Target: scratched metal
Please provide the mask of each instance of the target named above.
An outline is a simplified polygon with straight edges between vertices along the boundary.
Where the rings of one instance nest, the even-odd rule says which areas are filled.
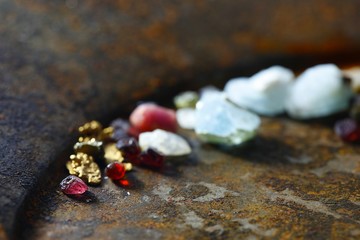
[[[79,238],[85,235],[92,238],[118,236],[137,238],[148,234],[149,238],[168,237],[176,232],[175,237],[202,235],[215,237],[222,232],[224,238],[240,234],[273,234],[277,236],[296,231],[284,223],[292,224],[303,234],[318,236],[325,232],[340,239],[348,227],[348,236],[358,233],[351,228],[352,220],[344,215],[352,216],[358,205],[339,199],[340,203],[316,206],[321,213],[310,212],[312,201],[326,201],[333,198],[351,198],[350,187],[355,194],[358,182],[352,175],[332,172],[351,168],[352,160],[345,160],[348,164],[339,164],[334,152],[340,148],[315,148],[316,138],[322,132],[309,128],[309,137],[294,127],[292,134],[276,141],[261,136],[250,148],[254,151],[239,154],[220,152],[209,146],[199,149],[198,157],[184,165],[172,168],[164,175],[141,170],[134,173],[138,180],[129,195],[110,184],[92,190],[98,200],[92,206],[57,194],[55,186],[65,173],[62,169],[75,138],[74,129],[88,120],[95,119],[107,122],[121,113],[125,114],[139,101],[152,94],[158,100],[164,100],[174,93],[188,88],[195,89],[210,83],[220,86],[231,77],[253,73],[272,64],[282,64],[291,68],[304,67],[321,62],[350,62],[359,58],[360,46],[360,33],[358,29],[360,2],[356,0],[342,1],[335,0],[319,1],[273,0],[267,4],[256,1],[238,0],[208,1],[198,0],[166,1],[144,0],[135,1],[111,0],[96,1],[64,0],[0,0],[0,238],[35,236],[49,239],[53,236]],[[205,203],[191,200],[200,192],[210,192],[208,182],[232,191],[231,200],[220,198]],[[171,186],[170,196],[177,201],[166,201],[153,191],[164,186],[164,182]],[[307,151],[313,161],[306,165],[285,163],[285,153],[294,161],[308,161]],[[249,171],[249,186],[237,175]],[[106,208],[111,201],[120,206],[117,211],[125,213],[117,215],[113,208]],[[46,176],[51,177],[46,192],[41,186]],[[210,208],[222,209],[223,213],[208,213]],[[296,139],[302,136],[309,141],[298,143]],[[315,219],[323,224],[312,225],[311,219]],[[298,126],[284,120],[286,126]],[[108,232],[108,226],[120,227]],[[346,151],[356,151],[349,146],[345,146]],[[285,220],[275,222],[277,215]],[[149,203],[141,202],[144,195]],[[295,168],[299,174],[290,175]],[[286,146],[281,143],[294,140]],[[229,209],[247,209],[238,212]]]

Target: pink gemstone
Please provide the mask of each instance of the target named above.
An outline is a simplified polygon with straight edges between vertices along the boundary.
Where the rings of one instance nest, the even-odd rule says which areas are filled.
[[[69,176],[63,179],[60,184],[61,189],[63,192],[64,193],[70,195],[77,195],[85,193],[88,189],[88,187],[84,182],[84,181],[77,177],[72,175],[69,175]]]
[[[145,103],[140,105],[134,110],[130,116],[130,123],[140,132],[152,131],[156,129],[161,129],[173,132],[176,132],[177,128],[176,114],[174,110],[162,107],[152,103]]]

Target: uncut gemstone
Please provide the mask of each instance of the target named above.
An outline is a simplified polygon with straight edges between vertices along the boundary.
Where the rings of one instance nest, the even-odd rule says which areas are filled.
[[[359,140],[360,138],[360,127],[358,123],[354,120],[349,118],[350,119],[339,120],[341,121],[336,122],[334,129],[336,134],[343,140],[347,142],[354,142]]]
[[[77,177],[72,175],[69,175],[69,176],[63,179],[60,184],[60,189],[61,187],[62,192],[68,195],[77,195],[85,193],[88,189],[88,187],[84,182],[84,181]]]
[[[186,155],[191,153],[191,148],[187,141],[183,138],[176,134],[164,130],[158,129],[151,132],[145,132],[140,134],[139,139],[139,144],[142,150],[146,150],[150,148],[155,150],[164,156],[179,156]]]
[[[143,103],[136,108],[130,115],[130,124],[140,132],[152,131],[156,129],[162,129],[167,131],[176,132],[177,128],[176,114],[174,110],[162,107],[157,105],[153,103]]]
[[[123,138],[129,137],[129,132],[130,126],[129,122],[123,119],[119,118],[111,122],[110,126],[113,127],[114,131],[112,135],[112,139],[113,139],[116,141],[118,141]]]
[[[197,93],[192,91],[188,91],[178,94],[174,99],[174,103],[177,108],[195,108],[196,104],[199,99],[199,97]]]
[[[254,137],[258,128],[259,128],[261,121],[257,115],[238,107],[234,104],[226,100],[223,96],[219,95],[217,96],[207,97],[203,99],[197,104],[196,111],[196,116],[195,133],[205,142],[229,145],[238,145]]]
[[[116,147],[121,151],[123,157],[127,160],[132,162],[135,161],[141,152],[141,151],[140,147],[136,139],[131,137],[127,137],[129,138],[124,138],[120,140],[116,143]]]
[[[140,154],[139,159],[141,167],[142,166],[153,168],[162,168],[164,164],[164,156],[163,156],[156,151],[150,148]]]
[[[286,104],[286,110],[291,117],[298,119],[306,119],[324,117],[346,110],[349,105],[349,101],[352,95],[351,89],[348,83],[344,79],[342,71],[334,64],[322,64],[309,68],[297,78],[289,92]]]
[[[105,169],[105,173],[110,179],[114,180],[118,180],[124,177],[125,175],[126,170],[124,165],[122,163],[114,162],[109,164],[108,164],[106,168]]]
[[[249,78],[240,77],[229,80],[225,86],[224,91],[229,99],[236,104],[259,114],[272,116],[284,112],[285,108],[285,104],[288,92],[294,79],[294,73],[289,69],[279,66],[273,66],[257,73]]]
[[[195,128],[196,116],[196,110],[191,108],[181,108],[183,109],[178,109],[176,112],[177,121],[180,127],[186,129],[193,129]]]

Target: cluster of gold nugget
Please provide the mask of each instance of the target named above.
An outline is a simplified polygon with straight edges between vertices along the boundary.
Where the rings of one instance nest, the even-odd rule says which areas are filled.
[[[70,160],[65,164],[70,174],[75,175],[81,178],[89,184],[99,184],[101,181],[101,172],[99,166],[96,161],[103,161],[107,164],[114,162],[121,162],[124,160],[120,151],[116,147],[115,143],[111,141],[111,137],[114,131],[112,127],[103,128],[99,122],[95,121],[91,121],[79,127],[78,131],[80,135],[78,141],[74,146],[74,150],[75,154],[70,155]],[[132,163],[123,163],[127,172],[132,169]]]

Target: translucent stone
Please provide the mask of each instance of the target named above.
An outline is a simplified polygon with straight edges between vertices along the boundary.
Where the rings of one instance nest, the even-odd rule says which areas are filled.
[[[197,93],[192,91],[187,91],[182,93],[181,93],[174,98],[174,103],[177,108],[195,108],[196,104],[199,99],[199,97]]]
[[[291,117],[299,119],[307,119],[327,116],[344,110],[348,108],[351,95],[351,89],[345,82],[341,71],[335,64],[324,64],[322,65],[318,65],[308,69],[298,77],[289,93],[286,106],[287,111]]]
[[[120,150],[122,155],[126,160],[136,164],[137,159],[141,151],[140,147],[136,139],[131,137],[127,137],[129,138],[124,138],[120,140],[116,143],[116,147]]]
[[[109,164],[108,164],[106,168],[105,169],[105,173],[109,178],[113,180],[117,180],[122,179],[125,175],[126,169],[124,164],[118,162],[114,162]]]
[[[176,132],[177,128],[176,114],[174,110],[162,107],[152,103],[143,103],[136,108],[130,115],[130,124],[140,132],[152,131],[156,129],[162,129],[173,132]]]
[[[88,186],[79,178],[75,176],[71,175],[69,175],[69,176],[63,179],[60,184],[60,189],[61,187],[62,192],[68,195],[77,195],[85,193],[88,189]]]
[[[196,112],[195,109],[191,108],[181,108],[176,111],[176,115],[177,121],[180,127],[186,129],[194,129],[196,120],[195,113]]]
[[[165,156],[179,156],[186,155],[191,153],[191,148],[185,139],[176,134],[159,129],[151,132],[145,132],[140,134],[139,139],[139,143],[140,147],[144,150],[151,148],[157,151],[161,154]]]
[[[140,154],[139,158],[140,166],[158,169],[163,167],[164,165],[164,156],[163,156],[156,151],[150,148]]]
[[[284,112],[285,108],[285,103],[289,89],[294,79],[294,75],[292,71],[286,68],[279,66],[274,66],[261,71],[249,78],[236,78],[229,81],[225,86],[224,91],[228,99],[238,105],[263,115],[275,115]]]
[[[336,123],[334,129],[336,134],[343,140],[347,142],[352,142],[359,141],[360,139],[360,127],[358,123],[354,120],[349,118],[348,119],[344,119],[337,122]]]
[[[228,101],[222,95],[201,100],[201,104],[197,103],[195,132],[198,134],[201,139],[207,142],[231,145],[238,145],[254,137],[258,128],[259,128],[261,121],[258,116],[246,110],[240,108]]]

